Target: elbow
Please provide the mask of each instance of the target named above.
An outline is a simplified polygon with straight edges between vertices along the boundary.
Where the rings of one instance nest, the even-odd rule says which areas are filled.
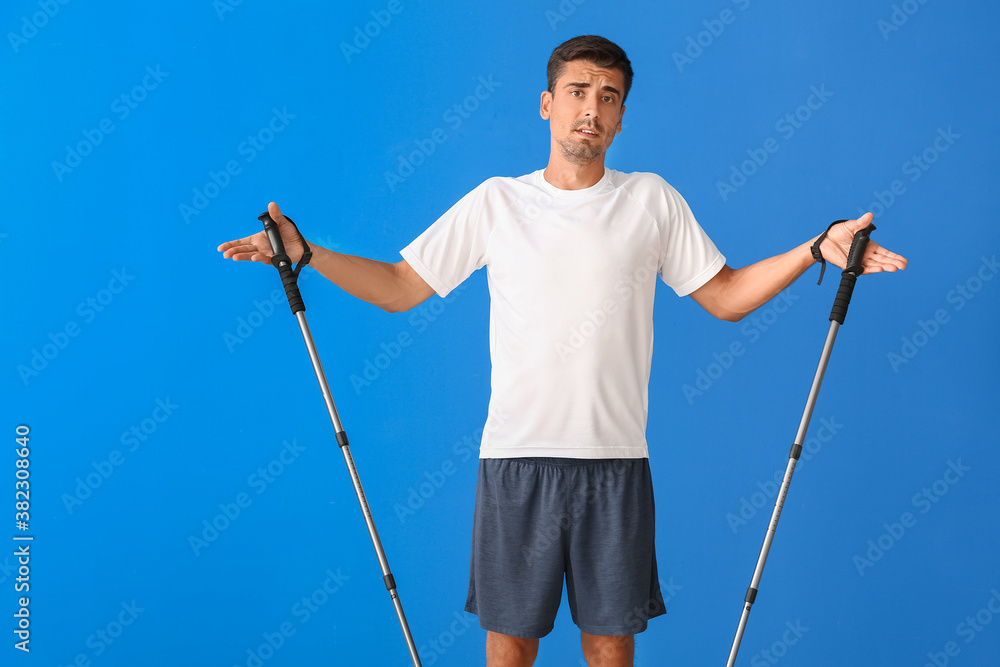
[[[748,315],[750,311],[736,310],[730,308],[724,305],[717,303],[713,303],[706,309],[711,315],[720,320],[731,322],[738,322]]]
[[[388,302],[386,303],[376,304],[385,312],[391,314],[403,312],[409,309],[409,307],[404,307],[395,302]]]
[[[418,303],[406,295],[398,295],[394,298],[374,303],[384,311],[391,314],[403,312],[407,311],[414,307]]]

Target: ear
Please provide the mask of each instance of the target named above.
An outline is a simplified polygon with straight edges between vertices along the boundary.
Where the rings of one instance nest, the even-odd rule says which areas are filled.
[[[622,127],[623,119],[625,111],[625,107],[624,104],[621,108],[619,120],[615,130],[616,135],[622,131]]]
[[[543,119],[548,120],[550,119],[550,112],[552,100],[552,95],[548,90],[541,92],[540,109],[540,115]]]

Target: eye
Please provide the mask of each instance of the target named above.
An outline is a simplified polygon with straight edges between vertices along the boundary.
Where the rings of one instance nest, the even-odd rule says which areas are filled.
[[[614,98],[610,96],[605,96],[601,99],[606,102],[609,103],[613,103],[614,102]]]
[[[575,96],[579,96],[582,95],[582,91],[578,90],[573,90],[572,92],[571,90],[571,95]]]

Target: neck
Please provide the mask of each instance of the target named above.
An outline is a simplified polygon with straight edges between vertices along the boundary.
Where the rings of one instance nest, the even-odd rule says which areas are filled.
[[[605,169],[603,155],[598,159],[583,165],[568,162],[557,149],[552,151],[548,165],[543,172],[545,180],[552,185],[560,189],[569,190],[576,190],[588,188],[599,182],[604,175]]]

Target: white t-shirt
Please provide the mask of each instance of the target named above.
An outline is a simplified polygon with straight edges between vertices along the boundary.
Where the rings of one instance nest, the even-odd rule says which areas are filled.
[[[437,294],[444,297],[479,267],[486,265],[491,302],[489,338],[492,368],[489,414],[481,445],[480,458],[511,458],[533,456],[584,458],[646,458],[648,453],[645,435],[653,338],[652,314],[657,273],[681,297],[709,281],[725,265],[725,259],[699,225],[679,192],[653,173],[624,173],[606,169],[603,178],[591,188],[562,191],[546,181],[541,170],[516,178],[491,178],[470,192],[400,253]]]

